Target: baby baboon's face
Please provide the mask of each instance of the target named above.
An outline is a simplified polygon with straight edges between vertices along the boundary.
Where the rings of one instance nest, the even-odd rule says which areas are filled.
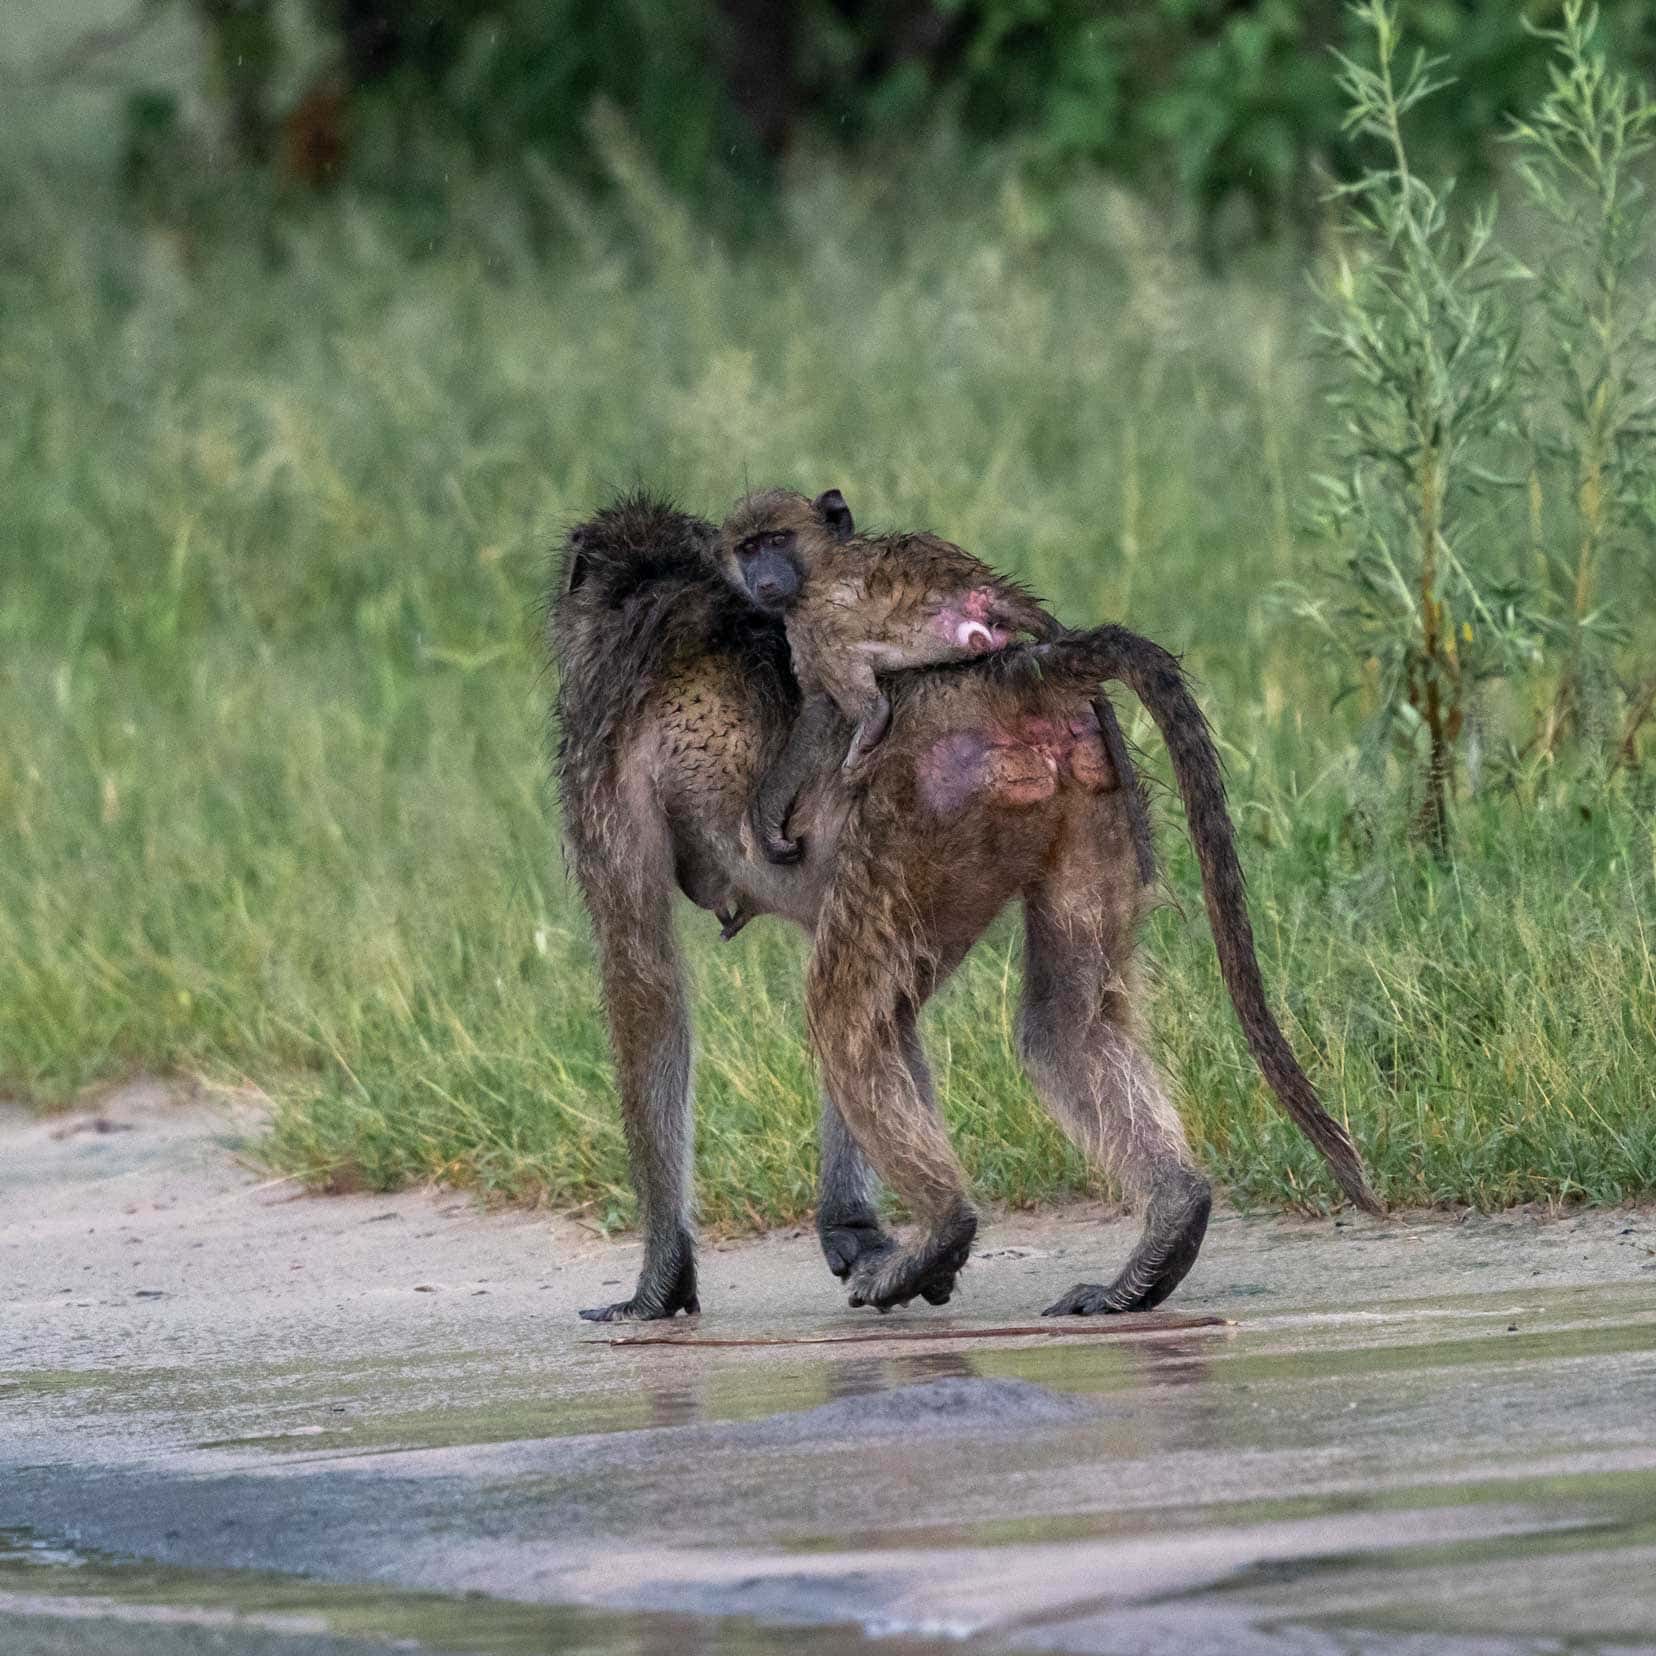
[[[764,490],[745,497],[727,518],[721,530],[715,556],[722,576],[760,610],[781,614],[797,600],[817,554],[826,546],[849,539],[854,530],[850,511],[838,490],[829,490],[813,501],[791,490]]]

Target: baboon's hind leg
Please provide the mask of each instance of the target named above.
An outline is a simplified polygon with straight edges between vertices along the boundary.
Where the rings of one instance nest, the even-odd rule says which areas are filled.
[[[923,992],[918,969],[894,932],[868,937],[855,917],[872,915],[876,906],[853,901],[832,904],[817,937],[807,984],[807,1013],[826,1092],[873,1170],[904,1199],[920,1230],[913,1242],[862,1252],[849,1269],[850,1304],[885,1310],[920,1296],[935,1304],[947,1303],[975,1236],[978,1219],[965,1194],[964,1176],[947,1138],[920,1047],[916,1021]]]
[[[818,1236],[831,1273],[843,1281],[863,1258],[891,1251],[897,1244],[881,1225],[872,1192],[872,1172],[830,1096],[823,1095],[821,1117],[821,1169],[817,1215]]]
[[[1206,1231],[1212,1190],[1193,1162],[1185,1134],[1154,1065],[1133,1039],[1129,971],[1137,897],[1130,845],[1114,846],[1115,834],[1104,831],[1083,848],[1062,858],[1026,903],[1026,963],[1019,1046],[1035,1089],[1066,1133],[1091,1160],[1114,1174],[1130,1196],[1146,1203],[1145,1224],[1139,1242],[1116,1278],[1108,1284],[1079,1283],[1046,1310],[1047,1316],[1148,1310],[1166,1299],[1194,1264]]]

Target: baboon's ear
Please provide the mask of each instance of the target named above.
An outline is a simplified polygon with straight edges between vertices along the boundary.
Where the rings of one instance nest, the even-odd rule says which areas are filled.
[[[565,593],[572,593],[585,581],[588,571],[585,550],[588,538],[586,526],[580,525],[570,530],[567,537],[567,546],[565,562]]]
[[[845,542],[854,535],[854,524],[851,511],[839,489],[833,488],[819,495],[813,503],[813,507],[822,518],[838,541]]]

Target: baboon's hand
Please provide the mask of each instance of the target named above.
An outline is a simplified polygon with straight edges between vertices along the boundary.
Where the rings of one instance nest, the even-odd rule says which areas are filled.
[[[746,925],[753,916],[751,911],[738,902],[732,902],[715,911],[715,918],[721,922],[720,940],[728,941],[734,938]]]
[[[888,697],[880,691],[868,713],[862,718],[853,734],[842,768],[843,773],[855,774],[865,767],[869,754],[884,738],[889,728],[891,717],[891,705]]]
[[[661,1320],[672,1318],[679,1310],[693,1316],[700,1312],[693,1238],[683,1229],[670,1236],[655,1236],[647,1248],[645,1266],[632,1299],[579,1311],[581,1319],[597,1322]]]
[[[790,864],[800,861],[804,852],[804,838],[790,838],[782,834],[760,834],[760,841],[766,860],[778,864]]]
[[[853,1308],[869,1306],[883,1313],[896,1306],[906,1305],[917,1295],[936,1307],[948,1303],[951,1298],[956,1276],[965,1259],[964,1248],[950,1258],[938,1260],[927,1251],[901,1248],[886,1254],[861,1257],[852,1273],[849,1305]]]

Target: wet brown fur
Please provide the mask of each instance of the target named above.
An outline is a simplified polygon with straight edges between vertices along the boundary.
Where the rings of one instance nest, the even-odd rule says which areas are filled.
[[[1147,1203],[1145,1236],[1112,1284],[1079,1284],[1048,1309],[1065,1313],[1142,1309],[1160,1302],[1191,1266],[1205,1228],[1210,1197],[1161,1080],[1134,1033],[1132,949],[1146,891],[1137,873],[1133,821],[1091,704],[1099,678],[1120,676],[1145,698],[1170,740],[1206,875],[1227,882],[1212,911],[1232,993],[1257,969],[1224,856],[1229,828],[1217,772],[1190,779],[1213,755],[1189,729],[1177,668],[1143,656],[1120,629],[1013,648],[968,666],[907,673],[892,681],[893,725],[855,786],[835,769],[814,778],[799,802],[811,832],[800,864],[779,869],[748,852],[742,820],[757,777],[783,743],[798,706],[781,625],[753,610],[712,571],[710,526],[640,494],[619,502],[570,534],[552,604],[561,784],[570,860],[592,915],[647,1252],[636,1294],[592,1317],[657,1317],[697,1308],[691,1217],[689,1016],[670,912],[674,885],[708,907],[728,893],[754,912],[783,915],[812,935],[806,1014],[824,1085],[821,1238],[832,1270],[849,1278],[854,1305],[947,1300],[976,1228],[963,1177],[938,1113],[916,1026],[922,1007],[1009,900],[1025,902],[1025,981],[1019,1045],[1039,1093],[1077,1145]],[[902,1197],[917,1222],[914,1240],[900,1247],[879,1226],[868,1187],[869,1166]],[[1282,1074],[1259,1017],[1276,1030],[1262,996],[1243,1021]]]

